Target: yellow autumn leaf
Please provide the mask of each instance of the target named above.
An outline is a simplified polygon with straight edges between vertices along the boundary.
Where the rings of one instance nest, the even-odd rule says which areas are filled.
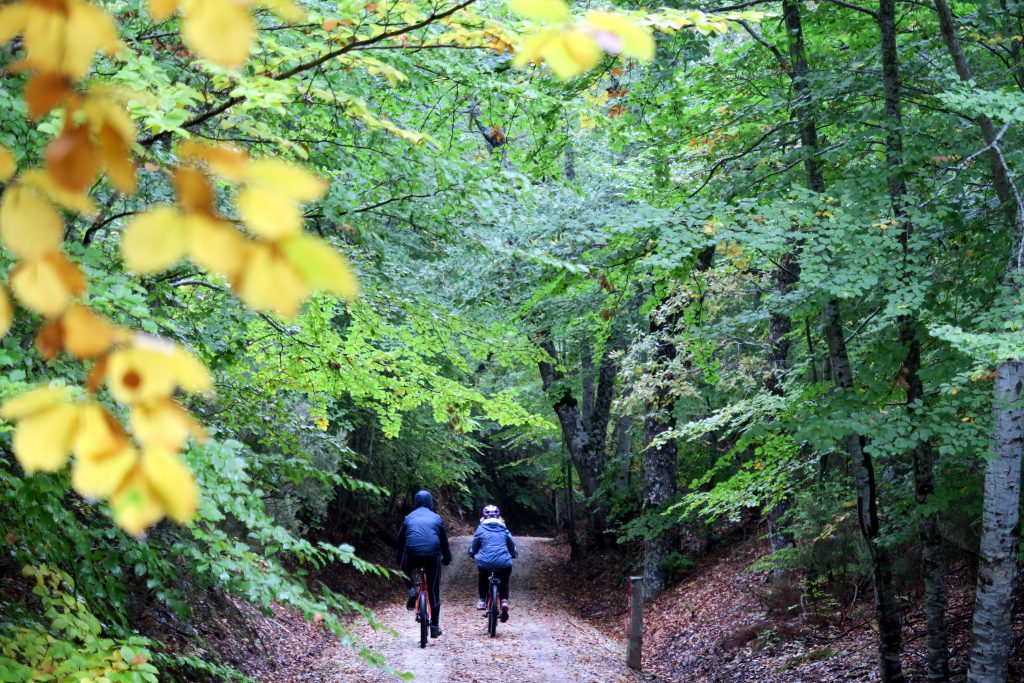
[[[510,0],[508,6],[512,11],[526,19],[535,21],[552,23],[568,21],[572,15],[567,4],[561,0]]]
[[[601,57],[601,51],[593,36],[581,29],[576,28],[566,31],[546,30],[527,38],[513,64],[522,65],[539,59],[549,66],[558,78],[566,80],[591,69],[598,63]]]
[[[115,452],[123,450],[128,444],[128,438],[121,426],[102,406],[94,401],[89,401],[80,406],[79,422],[72,448],[76,459],[97,459]]]
[[[107,360],[106,379],[109,390],[118,402],[131,405],[169,398],[177,386],[188,393],[209,393],[212,389],[213,383],[208,371],[201,362],[181,347],[161,338],[140,334],[135,337],[131,346],[116,349]]]
[[[259,0],[259,4],[270,9],[279,17],[284,20],[290,22],[296,22],[303,21],[307,16],[305,10],[296,3],[289,0]]]
[[[6,335],[10,328],[13,320],[13,306],[9,295],[5,287],[0,286],[0,337]]]
[[[10,285],[13,292],[23,305],[49,318],[54,318],[60,315],[68,305],[73,297],[84,292],[86,282],[81,270],[58,252],[51,252],[38,259],[22,263],[11,272]]]
[[[16,170],[16,161],[12,153],[0,144],[0,182],[5,182],[11,178]]]
[[[67,0],[67,13],[64,43],[64,49],[61,72],[76,80],[84,77],[89,70],[96,52],[100,51],[113,55],[120,51],[121,45],[118,38],[116,25],[112,17],[97,6],[82,0]]]
[[[0,238],[5,246],[19,259],[36,259],[49,252],[58,250],[63,239],[64,221],[58,212],[46,199],[33,189],[18,184],[7,188],[0,203]]]
[[[192,261],[208,272],[219,273],[230,276],[235,276],[243,265],[243,254],[246,240],[231,224],[219,219],[212,218],[199,214],[186,214],[184,218],[185,231],[188,243],[188,251]]]
[[[236,201],[236,206],[239,216],[246,226],[256,235],[265,239],[274,240],[301,233],[303,217],[298,204],[287,196],[268,190],[249,187],[239,192]]]
[[[147,528],[161,520],[164,515],[164,510],[142,469],[141,464],[137,464],[128,474],[111,499],[110,506],[116,523],[128,533],[134,536],[141,536]]]
[[[213,378],[206,366],[195,356],[183,347],[172,344],[173,348],[167,361],[169,367],[174,375],[176,384],[182,391],[192,394],[211,394],[214,389]]]
[[[120,48],[115,26],[111,17],[97,7],[83,0],[64,0],[60,2],[43,2],[33,1],[16,3],[0,8],[0,44],[6,43],[16,35],[23,34],[25,53],[23,65],[38,71],[61,73],[77,80],[85,76],[97,51],[115,54]]]
[[[115,342],[125,340],[127,332],[115,326],[83,305],[72,305],[64,314],[62,319],[63,345],[68,353],[79,359],[92,359],[100,356],[110,349]]]
[[[241,275],[237,288],[240,297],[251,308],[258,311],[275,311],[286,317],[295,317],[300,305],[310,292],[309,287],[288,260],[274,246],[261,244],[252,246],[247,263]]]
[[[649,30],[639,26],[626,17],[615,13],[596,11],[590,11],[585,18],[585,22],[600,47],[610,54],[621,54],[641,60],[648,61],[654,58],[655,52],[655,42]]]
[[[359,294],[358,281],[349,263],[333,246],[322,240],[310,235],[300,235],[280,243],[282,250],[304,281],[313,289],[339,295],[348,299],[354,299]]]
[[[142,469],[146,478],[169,517],[182,524],[189,524],[198,509],[199,489],[191,472],[178,455],[160,448],[146,448],[142,455]]]
[[[53,472],[58,470],[67,462],[78,423],[79,412],[77,406],[67,402],[67,395],[64,391],[41,388],[6,401],[0,411],[5,419],[17,421],[12,443],[15,457],[27,473],[36,471]]]
[[[256,37],[253,22],[248,5],[232,0],[184,0],[183,5],[185,16],[181,32],[185,44],[196,53],[220,66],[231,69],[239,68],[247,61]]]
[[[159,207],[133,217],[124,230],[121,242],[121,250],[125,265],[130,270],[139,274],[147,274],[162,271],[178,263],[185,255],[187,246],[184,221],[181,212],[173,207]]]
[[[253,160],[249,163],[246,173],[247,182],[260,185],[291,198],[299,202],[308,202],[322,198],[327,191],[328,185],[325,181],[303,168],[274,158],[263,158]]]
[[[68,387],[55,387],[41,386],[6,399],[0,406],[0,418],[9,421],[15,421],[40,411],[68,401],[73,394]]]
[[[40,169],[31,169],[20,174],[20,181],[25,185],[34,189],[47,196],[56,203],[66,208],[87,216],[93,216],[96,212],[96,205],[88,195],[70,191],[58,185],[48,173]]]
[[[149,0],[147,4],[149,13],[152,19],[157,22],[161,22],[167,20],[178,6],[180,4],[179,0]]]
[[[141,403],[133,406],[131,417],[132,434],[143,447],[159,447],[174,452],[178,451],[191,435],[198,441],[205,440],[205,433],[198,421],[173,399],[163,399],[147,403]]]
[[[76,457],[71,472],[72,487],[81,495],[92,498],[105,498],[112,495],[121,486],[125,479],[138,463],[138,451],[128,443],[120,449],[92,457]]]
[[[223,145],[213,145],[190,140],[181,143],[178,148],[178,154],[182,157],[199,161],[206,163],[211,171],[215,174],[234,181],[239,182],[245,178],[247,171],[248,154],[244,151]]]

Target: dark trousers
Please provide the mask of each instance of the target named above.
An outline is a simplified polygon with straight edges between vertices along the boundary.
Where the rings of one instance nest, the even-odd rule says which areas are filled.
[[[478,568],[478,589],[480,600],[486,600],[489,588],[489,578],[492,571],[500,579],[499,588],[499,593],[500,599],[505,600],[509,599],[509,584],[512,567],[501,569],[482,569]]]
[[[407,555],[403,558],[402,569],[407,572],[408,576],[405,580],[408,589],[417,585],[415,581],[418,574],[417,569],[422,566],[425,570],[431,607],[431,625],[435,626],[439,625],[440,600],[441,558],[436,556],[423,556]]]

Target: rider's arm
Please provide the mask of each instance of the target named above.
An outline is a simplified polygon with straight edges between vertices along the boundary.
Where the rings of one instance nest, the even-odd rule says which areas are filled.
[[[440,543],[442,556],[442,561],[446,564],[451,562],[452,557],[446,528],[442,520],[438,525],[438,535]]]
[[[467,554],[472,557],[479,551],[482,543],[482,537],[478,531],[475,533]]]
[[[512,558],[518,558],[518,553],[516,545],[511,533],[506,530],[506,543],[509,551]]]

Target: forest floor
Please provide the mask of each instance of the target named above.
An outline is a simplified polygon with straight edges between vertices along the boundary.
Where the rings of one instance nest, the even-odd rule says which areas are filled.
[[[877,681],[877,637],[870,584],[863,586],[847,604],[839,604],[824,590],[818,600],[801,599],[799,589],[788,594],[771,589],[767,571],[750,571],[758,560],[771,552],[759,529],[750,526],[698,559],[685,577],[645,607],[643,671],[660,682],[711,683],[832,683],[851,681]],[[953,680],[963,680],[976,578],[968,562],[960,561],[949,568],[947,587],[947,618]],[[925,683],[926,625],[920,585],[901,589],[904,645],[902,663],[909,683]],[[594,615],[592,622],[612,633],[621,633],[625,616],[623,588],[611,589],[623,572],[612,559],[590,558],[587,565],[610,567],[604,575],[588,575],[595,586],[607,586],[604,597],[593,595],[590,604],[580,606],[583,614]],[[1024,611],[1015,614],[1013,650],[1008,682],[1021,682],[1024,669]]]
[[[354,627],[363,644],[383,653],[395,670],[414,673],[417,683],[514,681],[518,683],[592,682],[609,683],[642,681],[625,666],[623,644],[578,617],[553,583],[567,561],[566,547],[546,538],[518,536],[519,556],[512,575],[510,620],[499,625],[496,639],[488,638],[483,613],[476,610],[476,569],[466,552],[470,536],[452,538],[453,563],[443,573],[441,623],[444,633],[421,650],[413,614],[405,609],[404,591],[397,591],[387,603],[378,605],[377,618],[396,632],[392,634],[359,624]],[[383,683],[402,679],[368,667],[352,650],[339,645],[334,662],[326,670],[335,677],[323,680]]]
[[[568,543],[538,537],[518,536],[520,554],[511,579],[511,616],[493,640],[487,637],[484,619],[476,609],[475,566],[465,554],[469,536],[452,538],[453,564],[444,570],[442,589],[442,636],[420,649],[413,614],[405,609],[404,587],[399,583],[346,570],[332,582],[335,588],[373,608],[386,630],[374,630],[361,619],[351,622],[356,643],[382,653],[394,670],[415,674],[415,681],[558,683],[576,681],[608,683],[824,683],[877,680],[873,613],[869,586],[846,606],[825,600],[820,604],[804,602],[802,609],[785,610],[769,591],[766,572],[749,570],[769,548],[752,526],[698,559],[683,578],[645,608],[643,676],[629,670],[623,665],[627,596],[625,584],[633,562],[617,548],[584,551],[581,558],[570,562]],[[307,623],[296,611],[278,607],[268,616],[230,598],[232,604],[217,607],[206,621],[206,640],[230,662],[257,680],[278,683],[390,683],[402,679],[368,665],[349,644],[340,642],[319,625]],[[961,672],[967,648],[975,578],[966,562],[952,566],[947,587],[952,666]],[[911,683],[924,681],[925,627],[918,588],[909,587],[904,597],[904,666]],[[1017,612],[1010,681],[1020,681],[1024,663],[1024,613]],[[248,629],[242,633],[222,622],[236,609]],[[383,560],[391,554],[383,547],[363,550]]]

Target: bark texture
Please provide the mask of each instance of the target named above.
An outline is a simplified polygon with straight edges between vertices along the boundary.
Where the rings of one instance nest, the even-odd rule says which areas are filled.
[[[973,641],[968,664],[968,681],[975,683],[1002,681],[1006,679],[1011,640],[1013,587],[1016,576],[1016,561],[1020,533],[1018,528],[1020,499],[1021,451],[1024,446],[1024,412],[1019,405],[1024,381],[1024,362],[1018,359],[999,363],[993,398],[994,431],[992,437],[993,456],[986,461],[984,479],[982,525],[973,630]],[[1024,230],[1024,208],[1009,168],[999,146],[999,137],[991,120],[985,116],[978,116],[977,122],[987,146],[994,189],[1014,230],[1013,254],[1005,276],[1005,287],[1019,297],[1020,291],[1019,279],[1024,270],[1024,257],[1021,252]],[[946,0],[934,0],[942,35],[959,78],[966,82],[972,80],[972,73],[956,33],[954,18]]]
[[[558,365],[558,355],[553,343],[547,337],[541,341],[541,346],[551,360],[538,363],[544,389],[553,402],[553,408],[559,420],[567,450],[579,476],[581,489],[588,502],[588,522],[594,540],[599,541],[606,528],[607,512],[605,505],[595,497],[607,459],[605,448],[607,428],[610,419],[617,365],[611,357],[610,348],[603,354],[596,371],[597,381],[592,400],[588,397],[586,404],[589,415],[587,420]]]
[[[800,8],[795,0],[783,0],[783,18],[786,28],[790,69],[789,73],[794,95],[791,111],[798,124],[801,146],[807,151],[804,166],[812,191],[824,192],[824,181],[815,157],[819,144],[813,108],[813,94],[807,79],[809,69],[805,50]],[[766,383],[767,390],[774,395],[782,396],[791,343],[792,319],[787,313],[776,310],[770,316],[768,334],[768,353],[769,373]],[[790,250],[780,258],[772,276],[777,297],[782,298],[794,288],[800,278],[799,245],[789,244]],[[796,541],[782,528],[781,519],[790,506],[788,497],[775,505],[767,514],[767,522],[769,541],[772,552],[793,547]],[[778,573],[774,578],[781,578]]]
[[[894,216],[901,224],[900,240],[902,252],[901,280],[908,289],[915,279],[913,245],[914,224],[903,209],[907,189],[904,176],[904,150],[901,96],[902,85],[896,39],[895,0],[881,0],[878,17],[883,78],[884,109],[886,117],[886,140],[887,182]],[[945,586],[946,576],[937,513],[933,511],[919,514],[918,531],[921,541],[925,588],[925,605],[927,628],[927,679],[935,683],[949,681],[949,654],[945,616]],[[898,317],[899,336],[905,354],[900,373],[905,388],[907,417],[912,429],[925,397],[921,376],[921,343],[918,321],[912,313]],[[913,446],[910,456],[913,465],[916,503],[923,510],[934,490],[934,469],[935,451],[929,440]]]
[[[1021,469],[1021,451],[1024,446],[1024,411],[1020,406],[1024,376],[1024,363],[1016,360],[1000,364],[995,382],[993,456],[986,462],[983,491],[984,495],[977,590],[973,628],[973,642],[970,654],[968,680],[972,683],[987,683],[1006,680],[1012,624],[1012,599],[1016,570],[1016,558],[1019,541],[1019,512]]]
[[[650,445],[663,434],[674,427],[674,396],[667,385],[672,376],[664,376],[657,385],[644,425],[644,484],[643,503],[645,510],[658,510],[672,500],[677,490],[677,442],[673,439],[667,439],[655,446]],[[678,528],[674,525],[644,542],[644,600],[652,599],[664,590],[666,582],[665,560],[675,549],[678,542]],[[691,304],[701,299],[699,295],[664,319],[652,320],[650,330],[657,338],[654,361],[658,366],[670,365],[676,358],[677,350],[672,338],[675,330],[685,311]],[[693,268],[694,273],[706,272],[713,261],[714,249],[710,247],[700,253]]]
[[[901,620],[893,584],[892,563],[887,550],[877,542],[881,532],[877,504],[877,490],[872,459],[864,450],[864,440],[861,434],[851,434],[847,440],[847,450],[854,475],[860,527],[871,557],[875,603],[879,632],[879,660],[882,679],[888,683],[901,683],[906,680],[901,669],[899,656],[902,643]],[[793,0],[783,0],[783,10],[789,43],[791,70],[797,105],[795,112],[798,118],[802,145],[808,147],[804,162],[808,188],[822,194],[827,186],[817,154],[819,147],[817,126],[813,115],[814,107],[813,93],[806,78],[809,70],[804,53],[801,4]],[[821,319],[828,348],[827,358],[833,380],[838,390],[847,391],[853,389],[853,377],[841,321],[839,300],[832,299],[823,308]]]
[[[900,664],[900,653],[902,645],[901,620],[893,581],[892,561],[888,551],[879,541],[881,530],[877,501],[877,486],[872,458],[864,451],[864,438],[859,434],[851,434],[847,439],[847,449],[854,475],[860,529],[867,545],[872,565],[874,596],[879,635],[879,661],[882,681],[900,683],[906,680]],[[831,299],[823,309],[822,320],[831,363],[834,383],[839,391],[853,390],[853,376],[840,318],[839,302]]]

